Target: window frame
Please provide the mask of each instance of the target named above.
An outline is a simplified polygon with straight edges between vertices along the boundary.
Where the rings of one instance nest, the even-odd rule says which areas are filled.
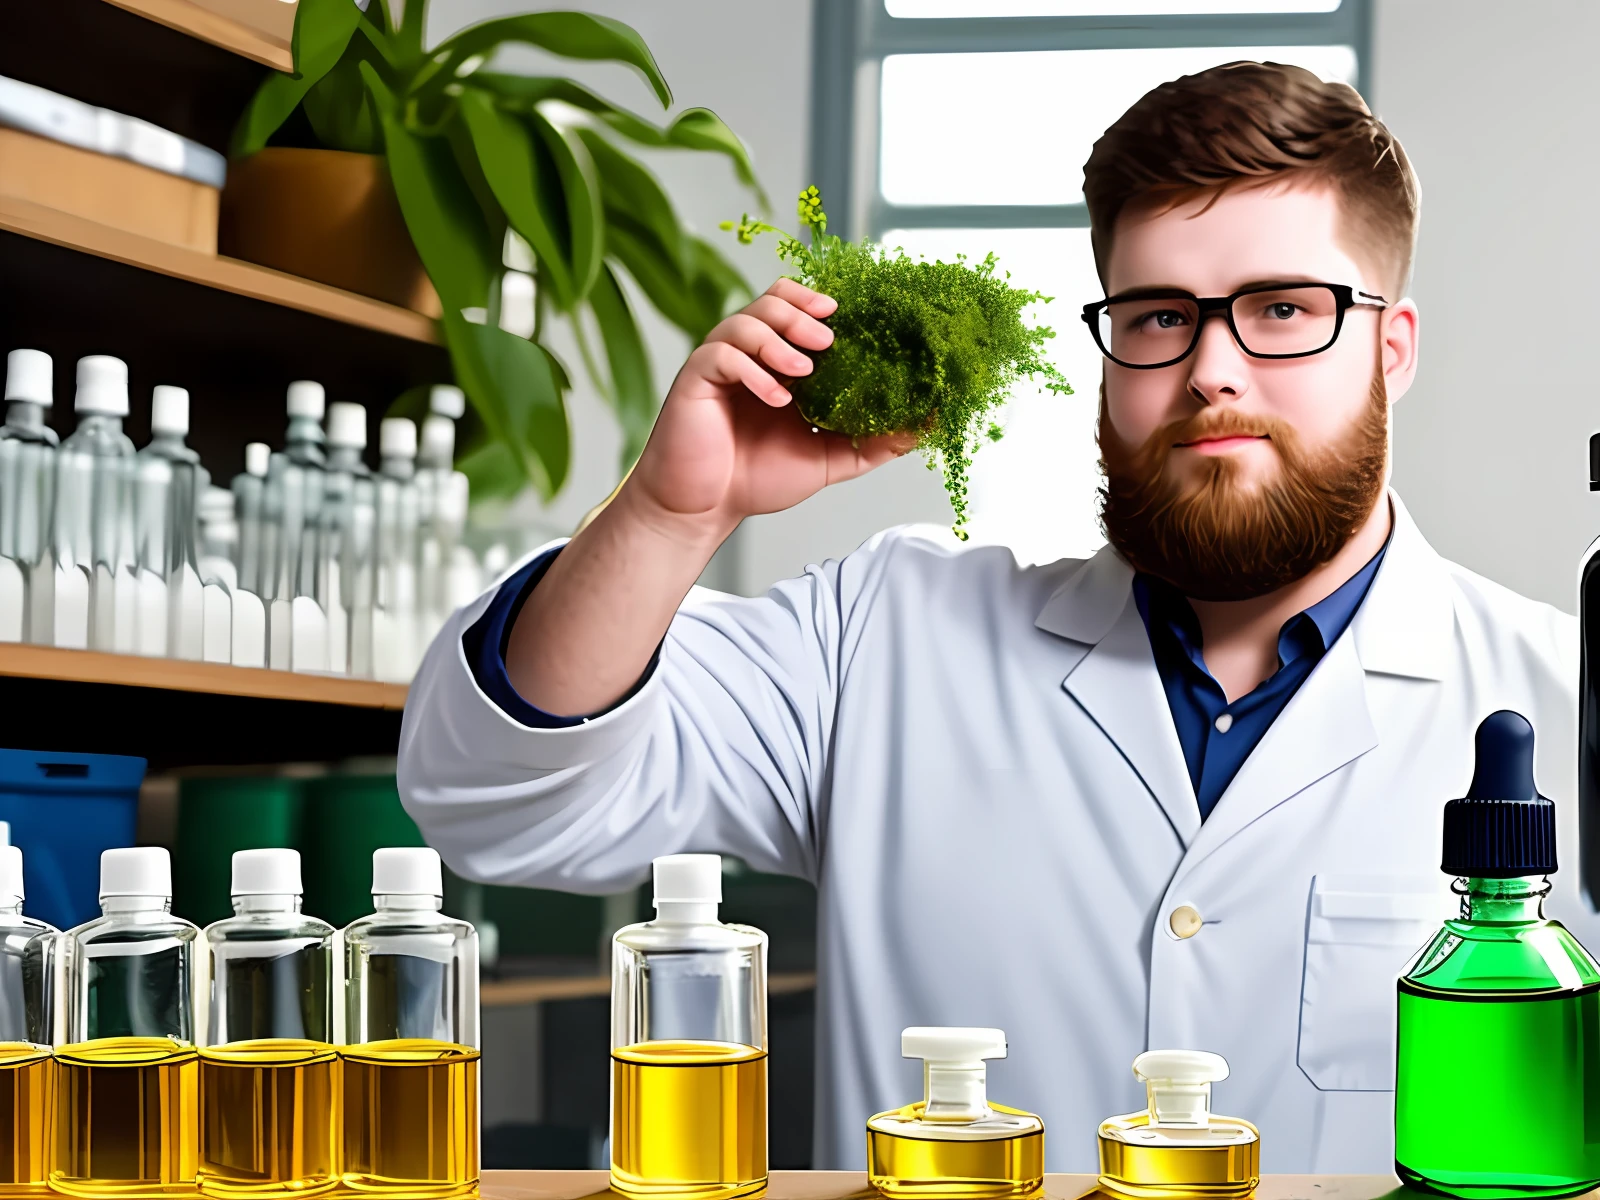
[[[813,0],[813,58],[808,180],[823,190],[831,231],[851,240],[865,233],[877,237],[888,229],[1033,228],[1084,228],[1089,224],[1084,203],[1056,205],[897,205],[883,199],[878,148],[881,63],[895,54],[1229,46],[1349,45],[1358,59],[1356,86],[1371,106],[1371,0],[1343,0],[1333,12],[1114,16],[900,18],[889,16],[884,0]]]

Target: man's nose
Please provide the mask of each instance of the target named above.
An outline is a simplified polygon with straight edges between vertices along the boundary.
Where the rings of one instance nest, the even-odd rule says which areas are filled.
[[[1248,392],[1250,375],[1248,358],[1233,336],[1224,313],[1208,314],[1201,329],[1198,344],[1190,360],[1188,387],[1197,400],[1208,406],[1242,399]]]

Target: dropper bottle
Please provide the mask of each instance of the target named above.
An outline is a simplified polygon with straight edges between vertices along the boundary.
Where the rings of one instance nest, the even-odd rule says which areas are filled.
[[[48,644],[53,603],[53,568],[48,557],[53,499],[56,433],[45,424],[45,413],[52,405],[52,359],[39,350],[17,349],[8,353],[5,389],[6,412],[4,425],[0,425],[0,641],[25,641]]]
[[[1126,1196],[1175,1200],[1200,1194],[1212,1197],[1244,1197],[1258,1185],[1260,1136],[1253,1123],[1211,1113],[1211,1084],[1228,1078],[1228,1064],[1221,1055],[1203,1051],[1177,1049],[1148,1051],[1133,1059],[1133,1074],[1147,1089],[1146,1110],[1108,1119],[1099,1127],[1100,1187]]]
[[[987,1101],[985,1060],[1004,1058],[1008,1050],[1004,1031],[991,1028],[947,1027],[911,1027],[902,1031],[902,1056],[923,1060],[924,1099],[871,1117],[867,1123],[868,1174],[872,1186],[882,1195],[893,1198],[978,1197],[1021,1197],[1035,1195],[1042,1186],[1044,1170],[1044,1125],[1036,1115]]]

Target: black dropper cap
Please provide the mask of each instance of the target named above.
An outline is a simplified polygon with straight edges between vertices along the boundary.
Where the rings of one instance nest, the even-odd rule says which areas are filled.
[[[1545,875],[1557,870],[1554,803],[1538,794],[1533,774],[1535,732],[1525,716],[1503,709],[1484,718],[1475,737],[1475,772],[1466,797],[1449,801],[1445,806],[1442,871],[1453,876],[1496,878]]]
[[[1592,434],[1589,443],[1590,477],[1590,491],[1600,490],[1600,431]]]

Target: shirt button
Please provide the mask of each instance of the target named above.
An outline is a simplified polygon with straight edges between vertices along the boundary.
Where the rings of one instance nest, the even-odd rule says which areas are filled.
[[[1203,923],[1200,913],[1191,905],[1185,904],[1174,908],[1169,917],[1169,926],[1174,935],[1181,939],[1186,939],[1195,935],[1200,929]]]
[[[1231,729],[1234,719],[1231,713],[1225,712],[1217,717],[1214,723],[1216,730],[1220,733],[1226,733]]]

